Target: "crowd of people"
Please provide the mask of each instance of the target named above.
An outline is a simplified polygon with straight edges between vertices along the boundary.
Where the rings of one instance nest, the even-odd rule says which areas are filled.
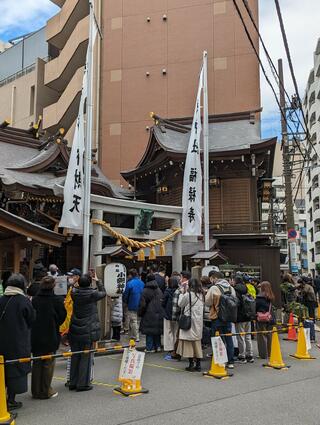
[[[58,269],[55,265],[51,265],[48,271],[41,267],[36,271],[33,282],[28,286],[24,275],[7,273],[2,279],[3,294],[0,298],[0,352],[6,360],[34,357],[56,353],[59,348],[62,334],[66,334],[71,351],[81,351],[93,348],[94,344],[101,338],[100,323],[98,315],[97,302],[106,296],[104,285],[97,280],[96,273],[84,274],[78,269],[73,269],[68,274],[68,284],[69,288],[67,297],[56,295],[54,291]],[[54,358],[36,360],[32,362],[5,364],[5,382],[7,394],[7,405],[10,412],[22,407],[22,403],[16,400],[16,395],[28,392],[28,374],[32,372],[31,383],[32,398],[43,400],[56,397],[58,393],[52,389],[52,384],[55,362]],[[68,385],[70,391],[87,391],[92,389],[92,355],[84,354],[76,354],[71,357],[70,374]]]
[[[187,359],[189,363],[186,368],[187,371],[201,371],[201,360],[203,356],[203,347],[210,345],[210,338],[218,333],[224,335],[232,332],[243,333],[251,332],[254,321],[258,330],[271,330],[275,322],[273,304],[275,299],[270,282],[260,283],[240,272],[231,278],[227,278],[219,271],[212,270],[208,276],[203,276],[200,280],[193,278],[187,270],[180,273],[174,272],[170,277],[166,276],[163,266],[158,272],[153,266],[148,272],[139,276],[136,269],[131,269],[128,274],[128,282],[122,298],[114,302],[114,309],[112,313],[113,338],[119,342],[121,321],[123,326],[122,332],[137,342],[141,341],[139,331],[146,336],[146,353],[152,353],[162,351],[161,335],[163,335],[163,347],[166,360],[176,360]],[[241,363],[254,362],[251,334],[237,336],[236,340],[231,336],[222,336],[228,356],[227,368],[234,368],[235,361]],[[271,334],[259,334],[257,337],[259,357],[265,359],[269,356],[271,348]]]
[[[127,281],[124,293],[111,299],[111,309],[112,339],[120,342],[122,333],[139,343],[141,334],[145,336],[145,353],[164,352],[165,360],[187,361],[186,370],[190,372],[200,372],[204,348],[211,347],[211,337],[221,335],[226,348],[227,368],[233,369],[235,363],[253,363],[255,359],[251,331],[271,331],[275,321],[274,305],[275,299],[271,284],[266,281],[261,283],[244,273],[238,272],[231,276],[226,276],[217,269],[213,269],[209,274],[198,279],[192,277],[189,271],[175,272],[167,277],[165,268],[152,266],[145,272],[139,272],[134,268],[128,271]],[[47,270],[39,266],[36,271],[32,283],[27,285],[24,275],[7,273],[2,276],[3,294],[0,298],[0,352],[6,360],[55,354],[62,341],[74,352],[92,349],[101,336],[97,302],[107,296],[104,285],[99,282],[95,273],[83,274],[76,267],[68,273],[68,291],[66,297],[55,295],[54,289],[59,270],[54,264]],[[28,391],[28,374],[32,371],[31,386],[32,397],[40,400],[54,398],[59,394],[51,388],[55,364],[54,357],[27,363],[5,364],[5,377],[8,409],[15,410],[23,405],[15,399],[17,395]],[[313,280],[309,277],[295,279],[287,273],[282,279],[282,298],[284,310],[288,310],[295,303],[301,303],[307,310],[309,318],[314,321],[317,296],[320,292],[320,278]],[[93,354],[75,354],[71,358],[67,385],[70,391],[91,391]],[[271,333],[257,333],[258,358],[267,359],[271,351]],[[209,351],[206,356],[213,356]]]

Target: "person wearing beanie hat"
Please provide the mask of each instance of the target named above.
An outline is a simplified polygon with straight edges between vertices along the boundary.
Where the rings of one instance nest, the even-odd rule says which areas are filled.
[[[31,337],[32,352],[34,356],[38,356],[55,353],[59,347],[60,341],[60,335],[59,328],[66,318],[66,312],[62,298],[54,294],[55,280],[53,276],[46,276],[41,279],[39,291],[32,299],[32,304],[36,312],[36,319],[32,326]],[[32,367],[32,384],[31,389],[33,398],[40,399],[46,399],[55,397],[59,394],[53,391],[51,387],[55,363],[54,359],[34,361]]]
[[[30,301],[25,295],[26,281],[22,274],[17,273],[10,276],[7,282],[4,294],[0,299],[0,352],[4,357],[5,360],[30,357],[31,355],[30,333],[32,324],[35,319],[35,312]],[[22,403],[15,400],[16,394],[21,394],[28,391],[28,383],[27,376],[31,369],[30,363],[21,363],[17,364],[7,364],[5,367],[5,381],[7,392],[7,404],[9,410],[17,409],[22,407]]]

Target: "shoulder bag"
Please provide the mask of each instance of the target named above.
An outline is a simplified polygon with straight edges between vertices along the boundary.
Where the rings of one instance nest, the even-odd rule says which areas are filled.
[[[260,322],[264,323],[268,323],[272,321],[272,314],[271,312],[272,304],[270,300],[269,309],[268,311],[263,313],[264,312],[257,312],[257,321]]]
[[[191,307],[192,309],[191,302],[191,292],[189,292],[189,301],[190,311],[190,315],[186,315],[184,314],[185,308],[186,307],[184,307],[181,315],[179,321],[179,328],[183,330],[190,330],[191,328]]]

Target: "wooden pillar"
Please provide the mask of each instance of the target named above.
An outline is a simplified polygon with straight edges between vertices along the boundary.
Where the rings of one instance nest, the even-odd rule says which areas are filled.
[[[182,268],[182,235],[180,231],[175,237],[173,242],[172,251],[172,271],[174,271],[181,272]],[[181,226],[181,220],[177,218],[174,222],[174,227],[176,227],[180,228]]]
[[[15,240],[14,243],[14,254],[13,271],[15,273],[19,273],[20,271],[20,244],[18,240]]]

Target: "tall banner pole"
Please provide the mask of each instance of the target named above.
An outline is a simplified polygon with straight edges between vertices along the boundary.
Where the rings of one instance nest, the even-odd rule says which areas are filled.
[[[204,234],[205,250],[209,252],[210,246],[209,237],[210,239],[209,230],[209,139],[208,110],[208,87],[207,80],[208,58],[207,51],[204,51],[203,54],[203,153],[204,175]]]
[[[83,239],[82,262],[82,272],[85,273],[89,270],[89,255],[90,233],[90,210],[91,188],[91,174],[92,152],[92,134],[93,112],[93,103],[92,99],[93,83],[93,29],[94,23],[93,6],[90,0],[89,3],[90,14],[89,19],[89,39],[88,48],[87,75],[87,92],[86,115],[86,134],[85,141],[84,164],[84,199],[83,222]]]

